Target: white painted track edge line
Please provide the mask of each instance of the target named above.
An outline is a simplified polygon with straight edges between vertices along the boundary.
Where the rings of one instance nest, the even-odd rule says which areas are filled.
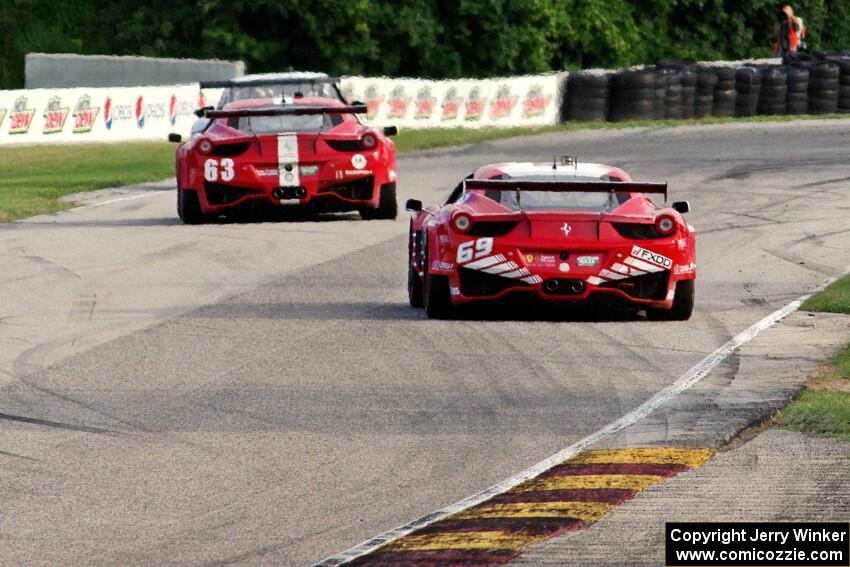
[[[165,193],[172,192],[175,190],[171,189],[166,189],[164,190],[158,190],[138,195],[133,195],[115,198],[104,201],[74,207],[69,210],[77,210],[98,207],[120,202],[144,198],[151,197]]]
[[[446,517],[476,505],[496,495],[503,493],[561,463],[602,440],[615,434],[645,418],[663,403],[695,385],[731,354],[759,334],[798,309],[808,299],[836,280],[850,272],[850,268],[768,315],[729,340],[688,370],[672,383],[658,391],[655,395],[633,410],[599,430],[519,473],[478,493],[398,527],[375,536],[347,550],[316,563],[313,567],[330,567],[344,564],[373,551],[377,548]]]

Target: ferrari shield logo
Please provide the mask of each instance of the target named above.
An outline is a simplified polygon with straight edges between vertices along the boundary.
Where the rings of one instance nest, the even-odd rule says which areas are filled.
[[[561,227],[560,230],[564,235],[567,238],[571,231],[571,228],[569,224],[565,222]]]

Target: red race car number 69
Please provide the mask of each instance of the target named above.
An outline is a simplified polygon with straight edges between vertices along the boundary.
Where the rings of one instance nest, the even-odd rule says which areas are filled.
[[[462,264],[468,262],[474,258],[478,259],[491,253],[493,248],[493,237],[486,237],[471,241],[464,242],[457,247],[457,263]]]

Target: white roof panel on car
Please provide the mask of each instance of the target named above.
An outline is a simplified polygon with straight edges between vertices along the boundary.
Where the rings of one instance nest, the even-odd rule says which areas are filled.
[[[328,77],[327,73],[303,71],[294,71],[290,72],[278,72],[270,73],[250,74],[239,77],[233,78],[232,81],[236,82],[261,80],[300,79],[308,80]]]
[[[558,160],[556,169],[551,162],[547,163],[519,162],[510,162],[493,166],[500,170],[505,174],[511,177],[520,177],[550,175],[554,177],[567,177],[574,176],[602,178],[610,172],[612,168],[606,165],[588,162],[580,162],[576,165],[562,165]]]

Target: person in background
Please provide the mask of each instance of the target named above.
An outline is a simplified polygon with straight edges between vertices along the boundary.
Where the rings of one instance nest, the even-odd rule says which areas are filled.
[[[774,36],[777,40],[773,50],[774,54],[778,54],[784,60],[788,54],[805,48],[805,43],[806,29],[802,18],[794,15],[791,5],[785,5],[779,10],[777,20],[774,25]]]

